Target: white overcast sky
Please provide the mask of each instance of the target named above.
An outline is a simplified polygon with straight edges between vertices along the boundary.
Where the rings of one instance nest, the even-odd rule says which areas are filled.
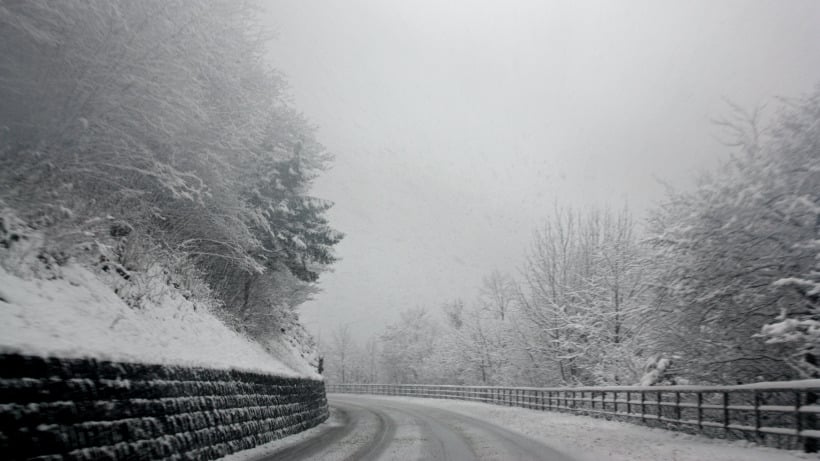
[[[659,179],[685,188],[697,169],[713,167],[726,152],[710,119],[726,114],[725,97],[747,108],[773,102],[773,97],[806,94],[820,78],[820,0],[584,1],[478,0],[274,0],[267,2],[266,18],[279,35],[271,45],[272,64],[289,78],[294,104],[318,126],[319,139],[336,157],[333,168],[316,182],[314,194],[337,203],[329,215],[335,227],[348,234],[337,250],[342,260],[322,280],[323,293],[300,309],[309,330],[326,340],[337,325],[347,323],[362,337],[377,333],[403,309],[421,306],[434,310],[452,298],[474,299],[481,277],[494,269],[515,274],[535,227],[544,221],[554,203],[577,206],[630,206],[639,216],[664,194]]]

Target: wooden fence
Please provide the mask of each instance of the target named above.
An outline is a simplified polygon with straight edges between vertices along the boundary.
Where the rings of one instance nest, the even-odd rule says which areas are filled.
[[[744,438],[766,445],[782,448],[800,448],[808,452],[817,452],[819,435],[818,426],[820,379],[730,386],[664,386],[642,387],[633,386],[549,388],[439,385],[374,384],[326,384],[327,392],[383,395],[462,400],[548,411],[558,411],[586,415],[622,419],[677,430],[697,431],[713,437]]]

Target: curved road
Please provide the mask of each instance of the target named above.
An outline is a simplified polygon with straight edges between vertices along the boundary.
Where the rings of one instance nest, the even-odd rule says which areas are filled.
[[[332,394],[328,396],[331,409],[331,419],[299,440],[267,454],[255,461],[294,460],[499,460],[505,461],[528,460],[573,461],[569,457],[538,442],[491,423],[454,412],[401,400],[394,400],[368,396]]]

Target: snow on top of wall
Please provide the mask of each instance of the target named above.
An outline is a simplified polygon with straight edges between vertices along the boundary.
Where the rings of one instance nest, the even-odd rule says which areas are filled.
[[[107,360],[246,370],[286,376],[302,376],[320,379],[299,357],[285,357],[288,366],[270,354],[259,344],[230,329],[206,309],[198,307],[173,290],[166,290],[156,299],[142,304],[142,308],[134,309],[125,304],[112,289],[90,271],[76,264],[69,264],[60,268],[60,277],[52,280],[24,279],[8,272],[0,265],[0,351],[63,357],[90,357]]]

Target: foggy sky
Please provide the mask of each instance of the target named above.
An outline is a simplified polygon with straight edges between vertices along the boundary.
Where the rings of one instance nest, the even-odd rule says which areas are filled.
[[[446,300],[473,300],[482,277],[494,269],[515,274],[535,228],[542,223],[554,205],[630,207],[639,216],[664,195],[659,179],[686,188],[697,169],[714,167],[728,152],[716,138],[718,131],[710,120],[728,113],[724,97],[747,108],[773,102],[775,96],[795,96],[809,91],[820,78],[820,1],[801,1],[527,1],[277,0],[268,2],[268,19],[279,35],[271,47],[271,61],[289,79],[294,104],[316,124],[320,141],[336,156],[334,167],[316,182],[314,194],[337,203],[329,215],[334,226],[347,234],[337,251],[342,260],[322,280],[323,293],[300,309],[303,322],[325,342],[336,325],[347,323],[362,338],[378,332],[403,309],[421,306],[434,311]]]

